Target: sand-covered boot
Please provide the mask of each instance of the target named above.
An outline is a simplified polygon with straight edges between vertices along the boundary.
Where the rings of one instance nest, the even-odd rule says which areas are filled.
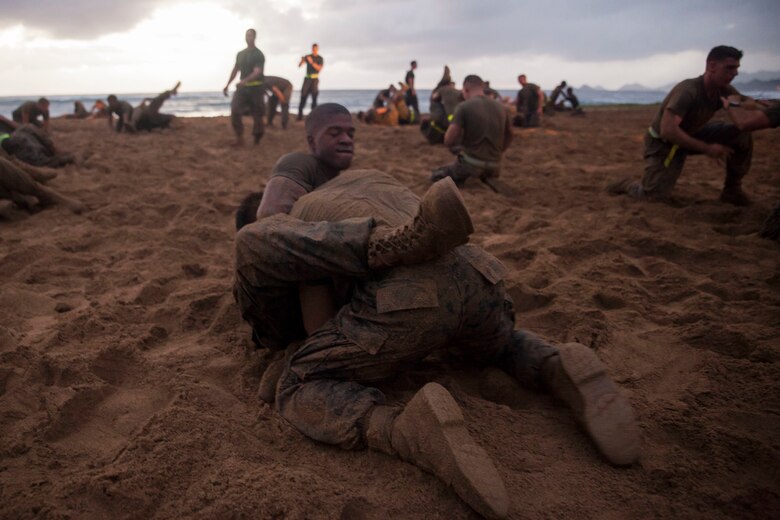
[[[509,499],[503,482],[488,454],[472,438],[468,432],[462,413],[457,403],[445,388],[436,383],[429,383],[418,392],[399,414],[395,409],[384,406],[376,406],[369,417],[366,438],[369,447],[397,456],[435,475],[454,489],[458,496],[477,512],[488,518],[505,518],[508,512]]]
[[[401,265],[413,265],[433,259],[460,245],[467,243],[474,228],[469,214],[459,190],[450,177],[434,184],[426,193],[421,202],[418,213],[410,222],[398,227],[375,227],[369,238],[368,251],[368,263],[370,268],[375,269]]]
[[[605,365],[591,349],[579,343],[571,343],[558,346],[560,355],[549,358],[542,367],[542,375],[545,384],[551,392],[569,406],[603,455],[614,465],[630,465],[638,459],[640,448],[639,432],[631,405],[608,375]]]

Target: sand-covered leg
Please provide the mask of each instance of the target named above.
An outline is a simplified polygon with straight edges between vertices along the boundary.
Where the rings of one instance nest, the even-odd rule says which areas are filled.
[[[84,209],[84,205],[76,200],[65,196],[54,190],[36,182],[29,174],[11,161],[4,158],[0,158],[0,185],[5,190],[11,193],[27,197],[31,196],[37,198],[43,203],[57,203],[62,204],[75,213],[81,213]]]

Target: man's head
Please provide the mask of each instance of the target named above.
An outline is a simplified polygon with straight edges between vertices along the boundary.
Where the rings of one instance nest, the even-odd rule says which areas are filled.
[[[411,69],[414,70],[417,68],[417,64],[416,60],[412,60],[410,64]]]
[[[311,54],[314,56],[317,56],[318,54],[318,48],[319,48],[317,43],[313,43],[312,46],[312,50]]]
[[[706,62],[705,77],[709,83],[711,83],[717,87],[724,87],[730,84],[733,79],[738,75],[738,70],[743,53],[739,50],[733,47],[721,45],[715,47],[709,52]]]
[[[564,88],[567,86],[567,83],[564,79],[561,83],[561,87]]]
[[[520,85],[525,86],[527,83],[527,79],[525,74],[520,74],[517,79]]]
[[[50,104],[48,99],[44,97],[41,97],[37,102],[37,104],[40,109],[45,111],[48,110]]]
[[[113,108],[117,107],[119,104],[117,96],[113,94],[112,94],[107,97],[107,99],[108,105]]]
[[[481,77],[472,74],[465,77],[462,90],[463,96],[467,100],[476,96],[484,96],[485,84]]]
[[[354,127],[351,114],[344,106],[334,103],[326,103],[317,106],[307,117],[305,121],[306,138],[311,152],[317,159],[334,169],[341,170],[347,169],[351,164],[354,153]]]
[[[246,196],[242,201],[236,212],[235,221],[236,231],[238,231],[246,225],[256,221],[257,218],[256,214],[262,200],[263,192],[253,192]]]
[[[248,47],[253,47],[255,46],[256,34],[256,30],[252,28],[251,28],[246,31],[245,36],[245,40],[247,44]]]

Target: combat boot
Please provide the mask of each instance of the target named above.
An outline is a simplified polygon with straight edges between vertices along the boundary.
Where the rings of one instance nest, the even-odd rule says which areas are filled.
[[[635,421],[633,410],[627,399],[621,395],[617,387],[608,375],[604,364],[590,348],[577,343],[559,345],[559,355],[550,357],[542,366],[542,376],[544,383],[553,394],[568,405],[603,455],[614,465],[630,465],[638,459],[640,447],[639,431]]]
[[[722,191],[719,200],[722,202],[738,206],[747,206],[751,204],[751,200],[742,189],[740,185],[737,185],[724,187]]]
[[[417,214],[410,222],[396,228],[384,227],[374,228],[369,238],[368,249],[368,264],[370,268],[376,269],[400,265],[413,265],[433,259],[460,245],[467,243],[474,228],[469,214],[459,190],[450,177],[434,184],[426,193],[422,200]]]
[[[462,413],[458,405],[446,389],[437,383],[427,383],[412,399],[399,414],[397,410],[387,406],[376,406],[369,417],[366,433],[366,442],[370,448],[394,455],[431,473],[453,488],[460,498],[481,515],[490,518],[505,518],[508,512],[509,499],[503,482],[488,454],[470,437]]]

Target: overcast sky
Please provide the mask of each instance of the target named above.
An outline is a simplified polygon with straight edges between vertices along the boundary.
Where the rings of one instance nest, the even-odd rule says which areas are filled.
[[[655,88],[702,73],[707,50],[721,43],[744,49],[741,72],[780,71],[780,0],[689,0],[641,2],[628,0],[496,0],[470,3],[447,0],[193,0],[115,0],[101,4],[90,0],[0,0],[0,66],[4,72],[0,95],[34,95],[157,92],[181,79],[185,91],[220,91],[229,77],[237,52],[244,47],[244,31],[251,26],[258,30],[257,45],[266,55],[266,74],[287,77],[299,88],[304,73],[296,64],[316,40],[325,59],[320,88],[379,88],[402,79],[411,59],[418,60],[417,87],[430,88],[438,81],[444,64],[448,64],[457,80],[470,73],[479,74],[499,88],[515,88],[518,73],[526,73],[530,80],[549,90],[563,78],[573,85],[587,84],[615,88],[633,82]]]

